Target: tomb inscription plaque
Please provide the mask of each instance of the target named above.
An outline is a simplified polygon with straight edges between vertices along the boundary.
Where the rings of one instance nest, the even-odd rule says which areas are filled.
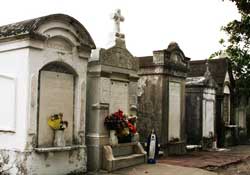
[[[176,82],[170,82],[169,85],[169,129],[168,136],[169,140],[173,139],[174,138],[180,138],[180,127],[181,109],[181,84]]]
[[[111,86],[111,92],[110,109],[110,113],[113,113],[120,109],[121,110],[126,113],[129,112],[128,103],[128,83],[126,82],[116,81],[112,81]]]

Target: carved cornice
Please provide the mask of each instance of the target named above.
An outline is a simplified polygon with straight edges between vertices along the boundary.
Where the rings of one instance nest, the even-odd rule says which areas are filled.
[[[125,48],[115,46],[107,50],[103,49],[100,51],[100,64],[107,65],[111,66],[116,67],[133,70],[138,70],[138,60]]]

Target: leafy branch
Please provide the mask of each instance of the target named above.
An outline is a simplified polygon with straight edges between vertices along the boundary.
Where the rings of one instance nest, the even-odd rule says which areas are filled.
[[[221,39],[220,42],[224,49],[216,52],[211,55],[210,58],[211,59],[224,53],[227,55],[231,62],[232,68],[233,73],[236,80],[236,89],[239,94],[250,95],[250,0],[228,0],[234,3],[238,9],[239,13],[242,17],[238,20],[236,19],[230,22],[225,26],[220,29],[227,34],[228,38],[226,39]]]

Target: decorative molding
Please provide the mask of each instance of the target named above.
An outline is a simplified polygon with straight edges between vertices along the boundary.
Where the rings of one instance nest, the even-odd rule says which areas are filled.
[[[109,104],[101,103],[97,103],[92,105],[92,109],[99,110],[104,109],[108,110],[109,108]]]
[[[52,147],[38,148],[34,148],[34,150],[38,153],[54,152],[60,152],[69,151],[76,150],[80,149],[85,148],[87,147],[84,145],[71,145],[73,146],[58,147]]]
[[[28,133],[31,134],[35,134],[36,132],[36,122],[37,118],[35,117],[37,117],[36,113],[37,97],[37,89],[38,79],[36,75],[34,74],[31,75],[30,84],[30,109],[29,124]]]
[[[110,97],[111,91],[110,93],[111,84],[111,80],[108,78],[101,78],[101,83],[100,81],[101,85],[101,89],[100,93],[101,93],[100,97],[101,99],[100,98],[101,103],[109,103]]]

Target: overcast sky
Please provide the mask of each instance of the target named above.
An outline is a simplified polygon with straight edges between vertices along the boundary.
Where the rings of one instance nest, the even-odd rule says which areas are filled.
[[[113,22],[110,18],[110,15],[115,9],[120,8],[125,20],[121,25],[121,31],[125,34],[127,47],[134,56],[141,56],[152,55],[153,50],[165,49],[171,41],[176,41],[186,55],[192,59],[207,59],[211,53],[221,48],[218,41],[222,36],[220,29],[222,25],[226,25],[230,21],[239,17],[237,10],[233,3],[220,0],[5,0],[1,2],[0,19],[0,25],[11,23],[42,16],[55,13],[62,13],[67,14],[75,18],[82,23],[91,35],[97,47],[101,47],[106,48],[108,41],[108,35],[113,29]]]

